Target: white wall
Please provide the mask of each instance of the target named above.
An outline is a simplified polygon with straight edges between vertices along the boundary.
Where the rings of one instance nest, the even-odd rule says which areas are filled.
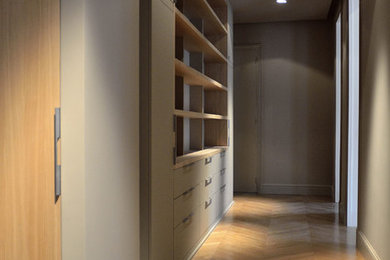
[[[62,212],[63,224],[62,238],[63,260],[74,260],[139,259],[139,92],[139,2],[123,0],[103,1],[104,0],[84,1],[69,0],[61,2],[62,42],[61,76],[62,130],[62,156],[63,178]]]
[[[266,193],[299,194],[324,194],[331,195],[333,178],[334,152],[335,89],[334,84],[334,60],[335,54],[333,24],[324,21],[290,22],[235,25],[235,45],[241,45],[260,44],[262,49],[261,62],[261,100],[262,104],[261,133],[261,192]],[[244,173],[238,178],[247,178]]]

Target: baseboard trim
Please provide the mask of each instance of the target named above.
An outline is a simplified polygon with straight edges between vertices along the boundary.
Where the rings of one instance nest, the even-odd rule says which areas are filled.
[[[360,251],[363,255],[365,257],[370,260],[381,260],[381,259],[374,248],[369,241],[365,235],[360,231],[358,231],[357,240],[357,246]]]
[[[216,222],[209,230],[203,238],[199,241],[197,245],[193,248],[185,259],[187,260],[191,260],[195,255],[200,248],[207,239],[209,237],[216,227],[234,204],[234,201],[232,201],[227,208]]]
[[[259,187],[261,188],[260,193],[260,194],[273,195],[315,195],[328,196],[332,196],[332,186],[330,185],[309,185],[289,184],[263,184]]]

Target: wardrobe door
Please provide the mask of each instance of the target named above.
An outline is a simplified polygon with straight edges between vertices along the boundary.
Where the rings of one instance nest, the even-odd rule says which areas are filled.
[[[60,240],[60,198],[55,196],[55,143],[54,122],[55,108],[59,106],[60,94],[59,75],[60,71],[59,36],[60,31],[59,0],[0,0],[0,156],[0,260],[57,260],[61,259]]]

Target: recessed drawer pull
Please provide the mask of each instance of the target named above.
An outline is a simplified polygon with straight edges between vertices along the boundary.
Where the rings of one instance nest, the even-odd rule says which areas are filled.
[[[205,163],[206,165],[211,163],[212,161],[212,157],[209,157],[205,159]]]
[[[193,212],[192,213],[187,216],[187,217],[183,219],[182,223],[184,224],[190,220],[193,216],[194,215]]]
[[[184,196],[192,192],[195,188],[193,187],[189,189],[182,194]]]
[[[206,200],[205,203],[205,209],[206,209],[212,204],[212,200],[210,197],[208,203]]]
[[[205,180],[205,187],[211,184],[212,182],[212,178],[211,177],[207,180]]]
[[[220,171],[220,175],[224,175],[226,172],[226,168],[225,168],[221,170]]]
[[[224,191],[226,187],[226,183],[225,185],[221,186],[220,190],[223,191]]]

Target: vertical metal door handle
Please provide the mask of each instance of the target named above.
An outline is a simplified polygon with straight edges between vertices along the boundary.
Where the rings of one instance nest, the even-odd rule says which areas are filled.
[[[60,108],[55,108],[54,125],[54,163],[55,171],[54,175],[55,183],[55,201],[56,203],[58,199],[61,194],[61,165],[58,164],[58,153],[57,155],[58,149],[58,142],[61,137],[61,113]]]

